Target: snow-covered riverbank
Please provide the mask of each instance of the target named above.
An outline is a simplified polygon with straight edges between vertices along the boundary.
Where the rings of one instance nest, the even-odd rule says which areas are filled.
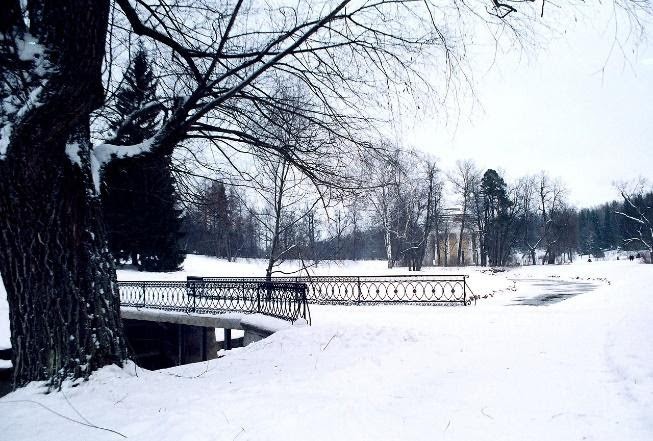
[[[284,330],[261,342],[228,352],[222,359],[151,373],[131,365],[123,369],[109,367],[95,374],[90,382],[45,396],[36,384],[0,399],[0,434],[7,440],[110,440],[123,438],[109,431],[88,427],[89,424],[111,429],[135,440],[435,440],[651,440],[653,436],[653,306],[648,295],[653,278],[653,266],[617,261],[519,268],[494,274],[474,268],[445,270],[469,273],[473,290],[496,294],[469,307],[373,306],[368,307],[312,306],[313,327]],[[213,259],[196,257],[187,263],[185,272],[159,276],[176,280],[188,274],[235,275],[260,275],[259,262],[215,266]],[[518,300],[539,297],[543,288],[528,281],[535,280],[583,281],[592,287],[564,300],[535,306]],[[322,266],[320,273],[367,274],[383,272],[383,262]],[[151,278],[151,274],[121,271],[120,279]],[[572,286],[562,282],[556,289]]]

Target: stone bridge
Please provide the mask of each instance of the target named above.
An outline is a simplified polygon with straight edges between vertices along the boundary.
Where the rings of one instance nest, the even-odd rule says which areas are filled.
[[[153,281],[119,282],[121,310],[125,333],[131,356],[139,365],[149,369],[158,369],[215,358],[220,347],[227,349],[247,345],[295,323],[310,324],[310,314],[306,297],[306,284],[294,282],[281,282],[262,279],[225,279],[208,281],[200,278],[190,278],[186,281]],[[220,345],[216,338],[216,329],[222,329],[224,337]],[[234,330],[243,332],[243,337],[231,338]]]

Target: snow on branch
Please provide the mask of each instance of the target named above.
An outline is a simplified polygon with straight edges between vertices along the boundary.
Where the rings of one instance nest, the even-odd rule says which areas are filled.
[[[653,252],[653,226],[646,211],[651,209],[646,203],[643,189],[646,181],[641,181],[637,184],[639,188],[636,188],[629,193],[626,188],[626,184],[621,184],[619,188],[620,193],[625,202],[635,213],[631,215],[623,211],[615,211],[615,213],[636,224],[637,226],[636,236],[625,239],[626,243],[638,242],[641,243]],[[638,197],[641,201],[637,202]]]
[[[639,224],[646,225],[646,223],[642,220],[629,215],[623,212],[617,211],[615,211],[615,214],[620,215]]]
[[[91,164],[93,180],[96,192],[99,194],[100,188],[100,176],[103,168],[114,159],[119,159],[135,157],[147,153],[151,151],[156,137],[152,137],[142,142],[137,144],[125,146],[106,143],[95,146],[92,151],[91,160]]]
[[[24,32],[10,38],[4,43],[7,51],[3,56],[5,62],[13,61],[17,63],[26,64],[24,71],[12,72],[2,69],[2,85],[0,85],[0,130],[0,161],[5,158],[10,145],[12,136],[17,128],[19,128],[24,118],[41,105],[39,98],[47,83],[46,75],[52,67],[45,57],[45,50],[35,37],[28,32]],[[0,39],[7,39],[7,35]]]
[[[111,144],[121,139],[125,131],[134,124],[137,119],[158,113],[165,110],[165,108],[163,104],[157,101],[153,101],[148,103],[126,116],[119,126],[115,130],[111,138],[106,141],[106,143]]]

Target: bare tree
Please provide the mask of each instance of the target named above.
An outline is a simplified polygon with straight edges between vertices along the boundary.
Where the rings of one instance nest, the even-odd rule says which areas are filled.
[[[538,179],[538,185],[539,207],[541,219],[541,223],[540,236],[545,247],[545,253],[542,258],[542,263],[555,263],[555,246],[560,238],[560,229],[556,221],[560,213],[566,208],[565,195],[565,190],[562,184],[559,180],[551,180],[547,173],[541,172]]]
[[[471,210],[471,203],[474,186],[479,182],[478,171],[475,164],[472,160],[466,160],[464,161],[457,161],[455,171],[449,175],[449,179],[453,186],[454,190],[458,197],[461,209],[461,217],[457,251],[457,261],[458,265],[463,265],[463,252],[462,247],[465,228],[469,226],[466,224],[468,215]]]
[[[377,218],[381,221],[389,269],[393,266],[400,259],[412,270],[420,270],[423,262],[428,238],[432,231],[441,207],[442,183],[435,160],[412,150],[406,151],[395,148],[391,156],[382,161],[375,162],[367,173],[372,178],[371,182],[375,187],[369,191],[371,205]]]
[[[523,178],[518,184],[517,188],[519,205],[522,212],[522,222],[524,234],[524,244],[530,255],[531,263],[536,265],[536,251],[543,248],[545,252],[542,258],[542,263],[555,263],[555,247],[560,237],[562,230],[560,226],[561,215],[567,207],[565,200],[565,188],[559,180],[552,180],[546,172],[542,171],[539,175]]]
[[[363,173],[368,176],[371,189],[370,194],[370,202],[377,217],[380,221],[383,232],[385,249],[388,268],[393,268],[397,258],[394,245],[396,234],[394,219],[393,210],[397,197],[401,179],[400,150],[395,147],[392,154],[384,158],[375,158],[375,160],[365,163],[365,170]]]
[[[286,232],[293,227],[295,223],[294,219],[287,219],[286,223],[282,225],[286,211],[292,206],[300,202],[296,199],[289,203],[288,198],[288,194],[292,191],[297,189],[298,183],[292,182],[294,177],[294,171],[289,163],[282,158],[280,161],[267,163],[261,165],[270,165],[269,176],[273,184],[269,188],[267,183],[260,187],[264,191],[271,189],[271,199],[266,202],[271,206],[271,211],[267,211],[271,216],[271,226],[266,222],[262,223],[269,231],[271,235],[270,242],[270,246],[268,250],[268,264],[266,270],[266,278],[271,278],[274,266],[297,244],[294,243],[285,249],[280,250],[280,241],[282,234]],[[263,191],[260,195],[265,198]]]
[[[398,187],[398,203],[395,209],[398,227],[397,234],[404,263],[408,265],[409,270],[420,271],[423,264],[428,238],[438,221],[438,217],[440,213],[443,183],[435,160],[427,156],[414,151],[407,151],[401,158],[401,169],[403,173],[403,178]]]
[[[433,200],[432,205],[432,223],[435,240],[435,259],[438,266],[442,265],[441,254],[441,243],[440,232],[444,224],[447,222],[444,218],[444,194],[445,182],[441,177],[437,177],[433,184],[432,196]]]
[[[536,265],[536,251],[543,239],[543,236],[539,235],[537,221],[538,219],[536,206],[537,202],[536,197],[536,180],[534,176],[529,176],[520,179],[517,186],[518,195],[522,209],[523,239],[523,243],[530,256],[531,265]]]
[[[649,262],[653,264],[653,192],[647,181],[641,179],[632,183],[621,183],[616,186],[624,201],[624,206],[622,210],[614,212],[626,220],[629,230],[630,236],[624,239],[624,243],[641,243],[649,252]]]
[[[436,244],[436,253],[439,254],[439,240],[438,236],[439,230],[439,218],[441,214],[442,202],[442,196],[444,183],[439,174],[440,173],[435,160],[425,157],[420,162],[423,168],[423,177],[425,189],[423,193],[426,200],[424,219],[421,229],[422,234],[419,246],[418,256],[415,269],[420,270],[423,263],[429,235],[435,230]]]

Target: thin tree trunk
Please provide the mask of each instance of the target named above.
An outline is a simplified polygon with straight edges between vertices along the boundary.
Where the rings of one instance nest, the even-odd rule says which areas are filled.
[[[464,230],[465,225],[465,221],[467,206],[467,196],[465,196],[465,199],[463,205],[463,209],[461,223],[457,254],[458,265],[461,265],[462,261],[462,246]]]
[[[444,251],[444,266],[447,267],[449,263],[448,261],[449,257],[449,231],[447,227],[445,230]]]
[[[390,231],[387,227],[385,230],[385,243],[386,247],[387,265],[389,269],[393,268],[394,264],[394,257],[392,251],[392,246],[391,235]]]
[[[279,247],[281,226],[281,222],[283,207],[283,200],[287,175],[288,171],[288,166],[285,160],[284,160],[279,164],[280,170],[277,168],[275,179],[275,183],[277,194],[275,201],[275,222],[273,230],[273,234],[271,247],[268,260],[268,265],[266,269],[266,279],[271,281],[272,272],[274,265],[278,260],[277,251]]]

